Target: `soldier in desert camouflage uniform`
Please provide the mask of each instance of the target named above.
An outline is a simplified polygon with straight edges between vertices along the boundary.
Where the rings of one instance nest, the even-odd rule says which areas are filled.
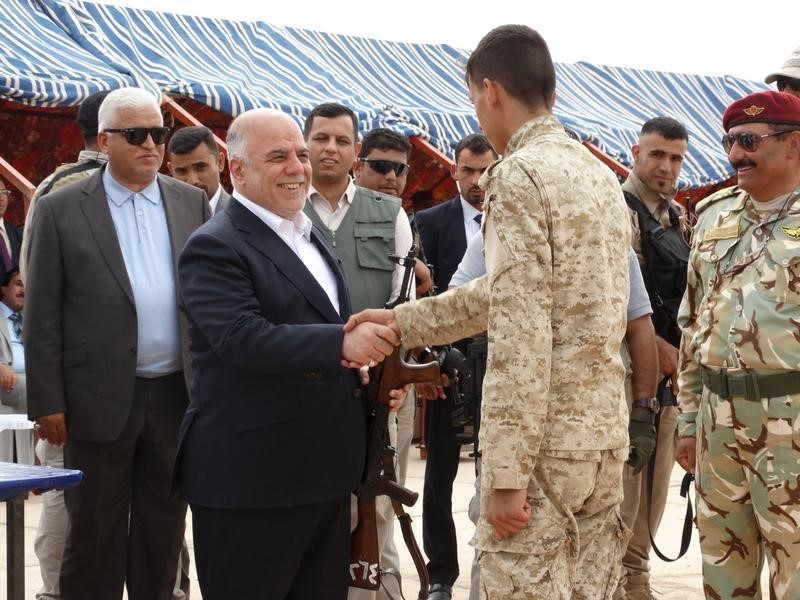
[[[758,92],[732,103],[723,115],[724,147],[738,175],[738,187],[724,190],[700,204],[690,260],[687,292],[679,315],[683,329],[679,400],[681,409],[677,460],[687,470],[696,471],[697,518],[703,562],[704,591],[708,599],[761,598],[759,577],[765,556],[770,570],[770,598],[789,600],[800,598],[800,462],[800,211],[800,99],[780,92]]]
[[[628,453],[628,421],[619,348],[625,331],[628,287],[629,218],[615,175],[568,135],[550,112],[554,101],[555,73],[546,44],[537,32],[523,26],[503,26],[492,31],[478,44],[466,67],[470,95],[483,130],[503,160],[491,165],[480,181],[486,192],[484,231],[487,275],[433,298],[407,304],[390,311],[365,311],[353,320],[371,319],[398,325],[407,346],[448,342],[488,329],[488,361],[484,384],[480,437],[483,457],[481,513],[473,543],[480,551],[482,597],[494,600],[568,598],[594,600],[611,597],[619,573],[622,545],[629,534],[619,518],[622,468]]]

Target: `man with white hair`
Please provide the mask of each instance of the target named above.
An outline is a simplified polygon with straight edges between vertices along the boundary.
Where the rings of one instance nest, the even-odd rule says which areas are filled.
[[[108,164],[89,177],[41,197],[31,226],[35,235],[31,246],[24,335],[28,381],[28,412],[43,439],[64,448],[66,467],[84,471],[83,483],[65,493],[69,527],[60,578],[62,600],[104,600],[121,598],[126,583],[129,600],[170,598],[184,529],[186,504],[170,494],[178,425],[188,402],[189,360],[184,325],[179,318],[175,277],[178,256],[190,233],[210,217],[205,192],[159,174],[167,132],[156,98],[145,90],[127,87],[108,94],[98,113],[98,147],[108,158]]]

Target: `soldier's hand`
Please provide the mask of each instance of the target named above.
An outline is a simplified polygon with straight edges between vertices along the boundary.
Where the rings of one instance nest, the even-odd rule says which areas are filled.
[[[487,520],[493,528],[495,539],[502,540],[518,532],[524,528],[530,519],[531,515],[531,507],[527,500],[527,489],[496,489],[491,491],[487,507]]]
[[[676,446],[675,460],[687,472],[693,475],[695,474],[696,459],[696,437],[685,437],[679,439]]]
[[[640,473],[647,464],[655,448],[657,433],[654,425],[650,422],[631,419],[629,423],[630,453],[627,463],[633,468],[634,475]]]
[[[656,337],[659,365],[659,369],[662,375],[670,377],[671,385],[674,394],[677,394],[679,390],[678,383],[678,356],[679,352],[677,348],[659,336]]]
[[[416,293],[418,298],[433,288],[433,283],[430,270],[423,262],[418,259],[414,259],[416,260],[414,269],[416,281]]]

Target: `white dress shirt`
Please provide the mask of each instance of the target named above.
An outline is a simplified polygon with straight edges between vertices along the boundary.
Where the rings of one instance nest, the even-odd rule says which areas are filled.
[[[292,220],[288,220],[249,200],[235,190],[232,195],[245,207],[275,232],[298,257],[327,295],[336,312],[340,314],[340,309],[337,282],[333,271],[310,236],[313,225],[310,219],[301,211],[295,214]]]

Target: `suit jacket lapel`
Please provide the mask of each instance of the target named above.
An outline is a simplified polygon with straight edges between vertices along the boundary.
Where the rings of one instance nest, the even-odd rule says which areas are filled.
[[[109,207],[102,181],[103,168],[89,178],[87,183],[82,190],[84,195],[79,199],[85,217],[96,241],[112,273],[132,303],[135,304],[133,293]]]
[[[227,211],[231,216],[235,226],[246,235],[244,240],[273,263],[291,283],[301,291],[311,305],[315,307],[328,321],[335,323],[342,322],[342,317],[337,313],[325,292],[299,258],[274,231],[246,208],[232,198]],[[338,267],[334,270],[338,285],[344,285]]]
[[[10,341],[10,333],[8,328],[7,319],[4,314],[0,310],[0,339],[0,357],[5,361],[10,363],[13,357]]]
[[[190,219],[191,215],[189,210],[182,210],[183,206],[181,190],[176,188],[171,180],[159,174],[158,179],[169,233],[174,272],[177,278],[178,261],[185,242],[196,227],[197,223],[192,223]]]
[[[447,252],[458,253],[463,253],[466,249],[467,243],[465,231],[463,210],[461,206],[460,197],[456,196],[452,201],[451,209],[451,213],[447,218],[451,234],[452,247],[447,248]]]

